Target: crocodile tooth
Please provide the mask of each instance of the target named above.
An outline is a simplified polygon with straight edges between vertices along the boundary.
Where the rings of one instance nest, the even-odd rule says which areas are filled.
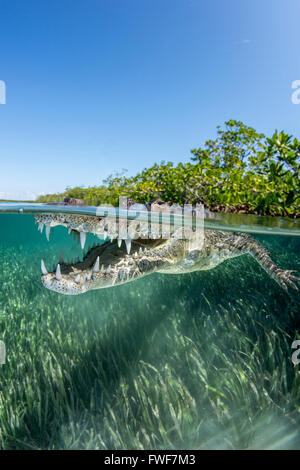
[[[138,254],[136,251],[133,255],[134,258],[138,258]]]
[[[76,283],[80,283],[80,274],[79,274],[75,277],[74,282]]]
[[[83,250],[85,245],[86,239],[86,232],[81,231],[80,234],[80,239],[81,247]]]
[[[47,224],[46,225],[46,237],[49,242],[50,234],[50,223],[49,223]]]
[[[38,229],[41,233],[43,232],[44,224],[45,223],[39,222]]]
[[[86,276],[86,280],[89,281],[91,280],[91,273],[88,273]]]
[[[127,252],[127,254],[130,254],[131,248],[131,239],[126,239],[125,241]]]
[[[60,264],[57,265],[57,266],[55,275],[57,280],[60,281],[62,278],[60,266]]]
[[[99,265],[100,261],[99,256],[98,256],[95,263],[93,268],[93,272],[99,272]]]
[[[142,247],[139,248],[139,253],[142,254],[143,252]]]
[[[118,238],[118,247],[120,248],[122,243],[122,239]]]
[[[102,265],[101,268],[101,272],[104,273],[105,271],[104,265]]]
[[[70,226],[68,229],[68,234],[70,235],[71,234],[71,230],[72,230]]]
[[[109,267],[107,269],[106,273],[109,274],[110,274],[111,270],[111,265],[109,265]]]
[[[41,260],[41,270],[43,275],[49,274],[48,273],[48,272],[45,266],[45,264],[43,260]]]
[[[104,231],[103,234],[103,240],[106,240],[107,236],[107,231]]]

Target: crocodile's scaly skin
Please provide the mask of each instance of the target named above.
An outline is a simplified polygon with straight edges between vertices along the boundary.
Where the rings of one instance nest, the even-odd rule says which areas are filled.
[[[90,232],[99,235],[108,234],[111,241],[94,247],[89,250],[82,262],[72,263],[66,263],[61,260],[55,272],[48,273],[42,261],[42,283],[46,288],[63,294],[74,295],[97,289],[123,284],[154,272],[169,273],[181,273],[211,269],[228,259],[246,254],[252,255],[266,271],[285,291],[290,287],[297,289],[296,283],[300,279],[295,276],[293,271],[282,270],[275,265],[266,249],[257,241],[248,234],[215,230],[205,230],[202,237],[196,238],[196,232],[190,240],[176,238],[176,231],[169,239],[163,239],[157,232],[151,240],[143,238],[143,225],[134,227],[136,237],[125,241],[117,240],[118,229],[117,224],[111,223],[105,219],[82,216],[59,214],[53,215],[43,214],[35,217],[40,229],[46,224],[46,234],[49,238],[50,226],[63,225],[76,237],[80,238],[83,247],[85,242],[85,234]]]

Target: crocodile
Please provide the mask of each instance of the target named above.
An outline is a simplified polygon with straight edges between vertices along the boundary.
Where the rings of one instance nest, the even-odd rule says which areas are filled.
[[[269,253],[258,241],[248,234],[244,233],[205,229],[200,233],[204,236],[199,236],[196,230],[189,229],[189,237],[178,237],[178,229],[174,229],[172,233],[167,237],[159,231],[159,227],[152,227],[151,235],[146,237],[143,224],[135,224],[130,236],[126,235],[124,239],[118,237],[119,231],[118,223],[112,222],[104,218],[81,215],[58,213],[52,214],[46,213],[35,216],[38,227],[41,233],[45,225],[46,236],[49,241],[51,227],[62,225],[79,241],[84,250],[87,233],[92,233],[104,239],[103,243],[96,244],[87,251],[82,260],[65,262],[61,254],[59,265],[50,272],[47,271],[44,260],[41,261],[41,281],[45,288],[61,294],[72,295],[79,295],[88,291],[120,285],[137,279],[155,272],[169,274],[181,274],[196,271],[211,270],[224,261],[241,255],[250,254],[273,279],[287,292],[289,287],[298,290],[297,285],[300,278],[295,275],[295,271],[280,269],[272,260]],[[154,206],[159,207],[159,211],[168,211],[170,204],[158,200],[153,202]],[[74,201],[69,199],[63,204],[74,205]],[[136,205],[131,201],[128,207],[132,208]],[[145,207],[151,210],[151,203]]]

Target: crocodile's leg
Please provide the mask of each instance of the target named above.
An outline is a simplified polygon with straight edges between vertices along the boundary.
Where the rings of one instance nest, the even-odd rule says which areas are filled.
[[[281,269],[273,262],[268,251],[256,240],[248,234],[239,233],[235,233],[222,239],[221,245],[223,250],[228,250],[232,255],[227,257],[233,257],[245,254],[250,254],[261,266],[283,289],[287,291],[289,286],[297,290],[298,290],[296,282],[300,281],[300,278],[294,275],[295,271]]]

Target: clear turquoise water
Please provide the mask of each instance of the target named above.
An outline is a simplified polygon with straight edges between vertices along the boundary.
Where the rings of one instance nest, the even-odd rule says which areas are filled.
[[[50,243],[37,231],[32,215],[13,215],[1,214],[0,219],[0,340],[5,342],[7,353],[6,363],[0,367],[0,448],[7,448],[177,449],[214,448],[300,448],[300,366],[292,363],[292,343],[300,334],[300,301],[298,292],[292,290],[288,296],[248,255],[228,261],[211,271],[176,276],[154,274],[123,286],[89,292],[81,296],[62,296],[44,289],[40,281],[40,259],[44,259],[47,267],[57,263],[61,247],[66,258],[81,255],[81,250],[62,227],[52,228]],[[300,237],[255,235],[270,252],[274,261],[282,268],[300,270]],[[87,244],[94,241],[90,235]]]

